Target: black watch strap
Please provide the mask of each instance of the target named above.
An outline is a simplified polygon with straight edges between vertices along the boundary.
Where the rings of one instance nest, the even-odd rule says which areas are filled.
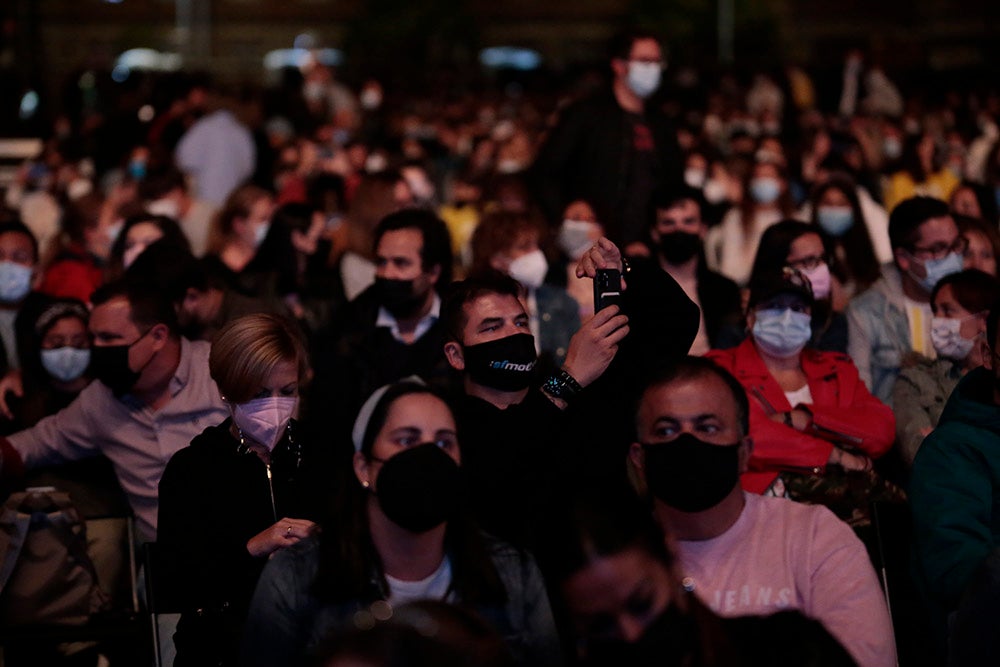
[[[541,388],[543,391],[553,397],[568,401],[574,396],[582,391],[582,386],[566,371],[561,369],[543,381]]]

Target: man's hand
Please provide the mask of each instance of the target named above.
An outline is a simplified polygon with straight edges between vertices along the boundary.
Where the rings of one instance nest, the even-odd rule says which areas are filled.
[[[615,244],[605,237],[601,237],[592,247],[585,252],[578,262],[575,273],[576,277],[581,278],[585,277],[594,278],[598,269],[615,269],[622,272],[622,290],[626,289],[621,252]]]
[[[586,321],[571,339],[563,369],[571,375],[582,387],[586,387],[598,378],[607,368],[616,355],[619,343],[629,332],[628,317],[620,313],[620,308],[616,305],[612,305],[599,311]]]

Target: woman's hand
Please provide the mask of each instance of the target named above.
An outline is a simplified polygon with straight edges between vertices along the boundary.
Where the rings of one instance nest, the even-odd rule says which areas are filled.
[[[247,550],[253,557],[261,557],[268,556],[278,550],[295,544],[315,532],[317,528],[316,524],[312,521],[301,519],[282,518],[271,526],[256,535],[247,542]]]
[[[598,269],[615,269],[623,273],[622,278],[622,290],[626,290],[625,277],[623,271],[622,255],[618,247],[607,238],[601,237],[594,245],[582,255],[577,265],[575,273],[577,278],[595,278]]]
[[[861,454],[853,454],[839,448],[834,447],[828,460],[828,464],[837,465],[845,470],[867,472],[873,468],[873,461],[868,457]]]

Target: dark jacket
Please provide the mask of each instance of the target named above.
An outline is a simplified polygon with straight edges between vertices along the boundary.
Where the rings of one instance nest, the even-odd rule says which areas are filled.
[[[635,209],[645,211],[649,202],[634,202],[629,187],[633,167],[631,163],[632,121],[629,114],[621,108],[611,91],[604,94],[580,101],[566,109],[539,152],[531,171],[539,202],[550,221],[560,220],[564,206],[576,199],[586,199],[593,207],[609,238],[620,246],[642,239],[647,225],[645,220],[627,222],[621,219],[621,213],[629,205],[634,205]],[[667,187],[682,183],[683,162],[674,127],[665,114],[653,105],[648,105],[642,119],[649,128],[655,147],[653,173],[647,175],[656,186]]]
[[[323,508],[309,477],[317,466],[304,442],[297,441],[297,425],[293,420],[289,430],[272,453],[273,501],[265,464],[256,454],[239,452],[239,444],[229,431],[231,419],[207,429],[169,460],[159,485],[158,544],[162,558],[164,580],[184,610],[175,639],[179,664],[235,664],[242,626],[256,582],[268,559],[252,557],[247,550],[247,541],[282,518],[316,519]]]
[[[443,350],[445,339],[442,322],[437,321],[418,339],[410,344],[397,341],[388,328],[375,326],[379,307],[375,286],[365,290],[346,306],[333,325],[315,337],[313,344],[313,365],[315,377],[309,390],[305,416],[310,432],[328,439],[332,436],[337,442],[346,446],[353,423],[362,404],[376,388],[410,375],[418,375],[435,388],[445,388],[451,375]]]

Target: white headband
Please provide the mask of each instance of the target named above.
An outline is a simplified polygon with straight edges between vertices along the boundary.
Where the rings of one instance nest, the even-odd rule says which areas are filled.
[[[359,411],[352,430],[352,440],[355,452],[361,452],[363,440],[374,410],[387,391],[392,387],[401,384],[414,384],[426,387],[426,383],[418,376],[412,375],[376,389],[364,403]]]

